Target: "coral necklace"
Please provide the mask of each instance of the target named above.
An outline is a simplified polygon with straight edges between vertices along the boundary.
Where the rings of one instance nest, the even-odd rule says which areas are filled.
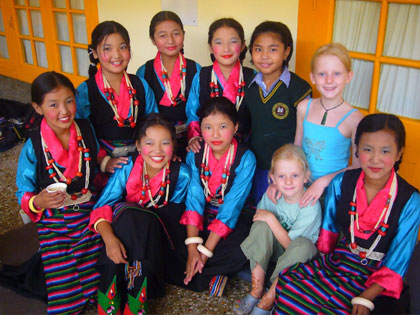
[[[356,198],[357,192],[355,187],[355,189],[352,202],[350,202],[350,209],[349,213],[351,217],[350,228],[350,232],[351,242],[349,245],[350,250],[355,254],[360,256],[362,265],[367,265],[367,258],[378,260],[380,260],[378,256],[374,257],[374,250],[378,244],[382,236],[385,236],[389,225],[387,224],[392,207],[396,197],[397,181],[397,177],[395,173],[393,173],[393,178],[387,200],[379,218],[373,229],[370,232],[377,230],[378,235],[372,244],[369,249],[365,249],[357,245],[355,241],[354,222],[356,219],[356,225],[358,230],[361,231],[359,227],[359,217],[357,211],[356,202]]]
[[[201,166],[200,177],[204,187],[204,194],[207,202],[210,202],[215,196],[215,194],[212,194],[209,188],[208,183],[211,176],[210,171],[208,164],[210,147],[205,142],[203,156]],[[222,173],[222,180],[221,178],[222,185],[220,193],[221,197],[216,201],[220,204],[223,204],[224,200],[224,193],[227,187],[230,174],[230,169],[233,162],[234,154],[234,146],[235,145],[231,144],[227,155]]]
[[[146,191],[148,194],[150,201],[148,205],[144,205],[148,208],[151,207],[158,208],[162,207],[168,204],[169,194],[170,179],[169,178],[170,171],[169,166],[169,161],[165,166],[162,174],[162,178],[159,191],[157,196],[154,200],[149,182],[149,176],[147,173],[146,162],[143,160],[142,181],[143,185],[141,189],[141,195],[138,204],[141,206],[146,198]],[[162,195],[166,195],[163,204],[158,205],[158,201],[160,200]]]
[[[237,111],[238,111],[244,98],[245,92],[244,93],[246,83],[245,82],[243,78],[243,72],[242,65],[240,65],[239,77],[238,84],[238,89],[235,103]],[[215,73],[214,69],[212,69],[210,87],[210,97],[212,98],[221,96],[220,95],[220,91],[216,74]]]
[[[168,73],[162,62],[162,58],[160,55],[161,67],[161,75],[163,80],[163,84],[165,88],[167,95],[168,98],[173,106],[177,105],[176,96],[173,95],[171,87]],[[181,53],[179,53],[180,66],[180,70],[179,74],[180,78],[180,92],[179,97],[182,101],[186,102],[186,99],[184,95],[186,87],[186,74],[187,70],[182,57],[183,57]]]
[[[46,169],[49,174],[49,177],[53,179],[57,183],[61,181],[69,185],[73,182],[81,179],[83,175],[82,170],[82,164],[84,159],[86,166],[85,184],[81,191],[81,194],[84,195],[88,193],[90,170],[89,161],[91,160],[90,153],[90,149],[86,147],[85,143],[83,139],[79,128],[76,122],[74,122],[76,130],[78,146],[79,156],[79,160],[78,171],[74,178],[66,178],[57,166],[49,150],[41,133],[41,143],[45,159],[47,164]],[[75,193],[71,195],[72,201],[77,200],[80,194]]]
[[[126,82],[130,100],[130,111],[131,115],[124,120],[118,113],[117,106],[114,94],[114,91],[107,80],[104,74],[102,74],[105,95],[114,113],[114,120],[116,120],[119,127],[128,127],[135,128],[138,114],[138,110],[139,102],[136,95],[136,91],[133,87],[129,78],[128,74],[124,70],[124,75]]]

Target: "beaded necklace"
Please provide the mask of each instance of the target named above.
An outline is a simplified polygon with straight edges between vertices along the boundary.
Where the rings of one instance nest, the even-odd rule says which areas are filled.
[[[211,176],[210,171],[208,164],[210,148],[205,142],[200,174],[200,177],[204,187],[204,193],[206,201],[209,202],[215,197],[215,194],[212,194],[208,186],[208,183]],[[220,191],[221,197],[216,201],[220,204],[223,204],[224,200],[224,193],[227,187],[230,174],[230,169],[233,162],[234,152],[234,146],[235,145],[231,144],[227,155],[222,173],[222,177],[221,182],[222,182],[221,193]]]
[[[138,110],[139,102],[136,95],[136,91],[133,87],[129,78],[128,74],[124,70],[124,75],[126,82],[130,100],[130,109],[131,115],[124,120],[118,113],[117,106],[114,94],[114,91],[107,80],[104,74],[102,74],[105,95],[114,113],[114,120],[116,120],[119,127],[128,127],[135,128],[138,114]]]
[[[83,175],[82,170],[82,164],[84,159],[86,166],[85,184],[83,189],[82,187],[81,194],[83,195],[87,194],[89,190],[88,189],[89,184],[90,170],[89,161],[91,160],[90,153],[90,149],[86,147],[85,143],[83,139],[79,128],[76,122],[74,122],[76,130],[78,146],[79,156],[79,160],[78,171],[74,178],[66,178],[57,166],[49,150],[41,133],[41,144],[45,159],[47,164],[46,169],[49,174],[49,177],[53,179],[56,183],[63,182],[69,185],[73,182],[81,179]],[[79,193],[75,193],[71,195],[71,200],[76,201],[80,195]]]
[[[147,174],[146,163],[147,162],[143,161],[142,180],[143,185],[141,189],[141,196],[138,204],[142,206],[142,204],[146,198],[146,191],[148,194],[150,201],[148,205],[144,205],[148,208],[151,207],[158,208],[162,207],[168,204],[169,194],[170,179],[169,178],[170,171],[169,166],[169,161],[165,166],[163,171],[162,178],[159,191],[157,196],[154,200],[149,182],[149,175]],[[160,199],[165,194],[165,199],[162,205],[157,204]],[[165,191],[166,188],[166,193]]]
[[[238,111],[243,100],[245,94],[244,89],[245,91],[245,86],[246,84],[243,78],[243,71],[241,63],[240,65],[240,71],[238,85],[238,89],[235,103],[237,111]],[[220,95],[220,91],[218,83],[217,77],[213,68],[212,69],[210,87],[211,92],[210,93],[210,97],[212,98],[221,96]]]
[[[168,98],[173,106],[177,105],[176,96],[173,95],[170,83],[169,76],[166,69],[163,64],[161,55],[160,57],[161,65],[161,74],[163,82],[167,95]],[[181,53],[179,53],[180,74],[180,85],[181,85],[179,97],[182,101],[186,102],[186,99],[184,95],[186,86],[186,74],[187,70],[182,57],[183,57]]]
[[[388,197],[383,210],[377,222],[372,230],[368,232],[372,232],[377,229],[378,235],[372,244],[369,249],[365,249],[357,245],[355,241],[354,222],[356,218],[356,225],[358,230],[362,232],[367,232],[361,229],[359,227],[359,222],[356,204],[357,189],[355,188],[352,202],[350,202],[350,209],[349,213],[351,218],[350,225],[350,232],[351,242],[349,245],[350,250],[355,254],[360,256],[362,265],[366,265],[368,263],[367,258],[374,259],[374,254],[374,250],[377,246],[381,238],[385,236],[389,225],[387,224],[388,220],[394,201],[396,197],[397,180],[395,172],[393,174],[393,178],[390,189]]]

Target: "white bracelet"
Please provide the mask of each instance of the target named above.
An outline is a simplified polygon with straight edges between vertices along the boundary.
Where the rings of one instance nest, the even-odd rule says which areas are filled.
[[[93,227],[96,232],[98,233],[97,229],[97,225],[101,222],[105,221],[110,223],[109,221],[103,218],[99,218],[96,222]]]
[[[213,256],[213,252],[211,251],[207,248],[201,244],[200,243],[197,247],[197,250],[201,253],[209,258],[211,258]]]
[[[100,170],[102,173],[106,173],[106,168],[107,164],[111,158],[111,157],[107,155],[107,156],[104,157],[101,162],[100,166]]]
[[[199,139],[202,137],[200,136],[195,136],[193,137],[189,140],[187,145],[190,145],[191,141],[198,138]]]
[[[190,237],[186,239],[185,240],[185,245],[194,244],[201,244],[203,243],[203,239],[202,238],[197,236],[198,237]]]
[[[360,297],[355,297],[351,300],[351,304],[353,305],[358,304],[363,306],[367,308],[371,311],[373,311],[375,307],[374,303],[370,300],[366,298]]]

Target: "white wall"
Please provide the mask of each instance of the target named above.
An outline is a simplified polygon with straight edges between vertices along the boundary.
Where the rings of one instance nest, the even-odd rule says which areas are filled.
[[[249,40],[253,30],[260,22],[267,20],[281,21],[290,28],[295,44],[296,42],[298,11],[298,0],[197,0],[198,16],[198,26],[185,26],[185,56],[198,62],[203,66],[211,64],[207,42],[208,27],[214,20],[224,17],[233,17],[241,23],[245,31],[246,43],[249,44]],[[125,26],[130,34],[132,51],[132,58],[128,71],[134,74],[138,67],[148,60],[154,58],[157,52],[148,36],[149,23],[154,14],[161,10],[161,0],[98,0],[98,7],[99,21],[114,20]],[[290,68],[294,71],[295,59],[294,55],[290,62]],[[245,64],[250,66],[248,52]]]

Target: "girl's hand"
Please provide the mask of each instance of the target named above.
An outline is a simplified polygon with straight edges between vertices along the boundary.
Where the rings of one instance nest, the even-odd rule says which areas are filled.
[[[209,258],[205,255],[201,253],[200,254],[202,262],[202,265],[199,265],[198,268],[198,272],[201,273],[202,273],[204,267],[206,263]]]
[[[127,257],[125,248],[121,241],[114,235],[111,236],[110,235],[107,239],[103,239],[106,247],[106,253],[109,259],[111,259],[115,264],[126,263],[127,263]]]
[[[366,315],[370,314],[370,310],[366,307],[359,304],[355,304],[354,306],[353,304],[352,315]]]
[[[35,205],[39,208],[59,208],[63,207],[64,201],[66,197],[66,193],[62,191],[58,191],[50,193],[45,190],[47,189],[43,189],[34,199],[34,205]]]
[[[197,137],[195,138],[194,138],[190,141],[188,146],[187,149],[188,152],[193,151],[194,153],[198,153],[201,147],[201,146],[200,142],[204,140],[203,139],[202,137]]]
[[[128,157],[119,157],[117,158],[111,158],[108,162],[106,166],[106,172],[110,173],[114,173],[115,172],[115,168],[120,168],[123,166],[121,165],[127,164],[128,160]]]
[[[253,218],[253,221],[261,221],[265,222],[269,225],[272,220],[277,220],[273,213],[269,211],[262,209],[257,209],[255,214]]]
[[[184,279],[184,284],[187,285],[197,273],[197,271],[201,273],[203,268],[205,264],[202,260],[202,255],[198,252],[197,248],[197,244],[190,244],[192,245],[188,245],[188,258],[186,267],[186,271],[183,273],[186,274],[186,275]]]
[[[271,202],[272,201],[275,204],[278,202],[276,201],[280,199],[282,195],[280,191],[278,191],[276,187],[273,183],[269,185],[266,191],[267,196]]]
[[[175,162],[175,161],[182,162],[181,156],[180,158],[178,155],[174,154],[172,158],[172,161]]]
[[[311,185],[305,192],[301,198],[299,202],[299,206],[302,207],[306,207],[310,202],[312,206],[313,206],[323,193],[326,187],[328,186],[329,182],[325,183],[324,177],[320,177],[311,184]]]

